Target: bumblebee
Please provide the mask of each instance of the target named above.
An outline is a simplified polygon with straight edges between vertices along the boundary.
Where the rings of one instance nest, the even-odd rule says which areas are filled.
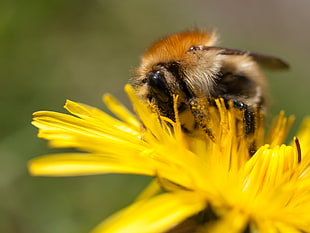
[[[263,54],[255,53],[244,50],[232,49],[216,46],[217,37],[215,33],[211,33],[201,30],[190,30],[162,38],[149,47],[142,57],[140,66],[136,70],[135,75],[132,82],[138,96],[143,100],[157,106],[160,115],[167,117],[174,120],[173,100],[173,96],[178,95],[177,109],[184,132],[192,133],[198,128],[207,129],[203,117],[204,113],[195,108],[196,105],[205,103],[213,98],[222,98],[226,101],[232,101],[236,107],[245,110],[246,135],[250,133],[254,130],[253,121],[253,109],[257,108],[266,113],[268,102],[268,98],[266,80],[265,76],[261,68],[276,69],[286,69],[290,66],[278,57]]]

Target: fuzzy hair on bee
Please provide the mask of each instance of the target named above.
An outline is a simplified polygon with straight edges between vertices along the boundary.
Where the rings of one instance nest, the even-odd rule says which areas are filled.
[[[261,68],[276,69],[288,69],[288,64],[279,58],[273,56],[251,52],[244,50],[232,49],[216,46],[217,40],[217,36],[215,32],[209,33],[208,31],[195,29],[186,31],[160,39],[148,48],[142,57],[140,66],[136,70],[132,83],[138,96],[144,101],[149,102],[153,105],[157,106],[160,115],[168,117],[174,121],[173,100],[173,96],[178,95],[178,111],[183,130],[190,133],[194,131],[198,128],[205,128],[205,123],[201,120],[204,113],[194,111],[193,107],[198,104],[203,104],[211,98],[222,98],[226,101],[233,101],[236,107],[242,108],[249,112],[253,111],[254,108],[258,108],[265,112],[267,107],[268,94],[265,76]],[[252,131],[253,126],[248,121],[248,133]]]

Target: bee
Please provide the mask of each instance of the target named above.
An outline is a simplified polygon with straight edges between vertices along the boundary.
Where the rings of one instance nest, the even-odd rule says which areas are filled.
[[[149,102],[157,107],[159,114],[174,120],[173,96],[178,95],[178,100],[177,107],[180,120],[184,132],[192,133],[198,128],[206,129],[207,128],[203,119],[203,114],[193,107],[199,103],[205,103],[206,100],[212,98],[222,98],[226,101],[232,101],[237,108],[245,109],[245,114],[246,134],[250,134],[254,130],[253,115],[254,107],[266,112],[268,98],[266,80],[265,76],[261,68],[276,69],[286,69],[289,67],[287,63],[279,58],[273,56],[251,52],[244,50],[232,49],[216,46],[217,38],[216,33],[210,33],[206,31],[194,29],[186,31],[160,39],[150,46],[142,57],[140,66],[136,70],[136,72],[132,82],[138,96],[144,101]]]

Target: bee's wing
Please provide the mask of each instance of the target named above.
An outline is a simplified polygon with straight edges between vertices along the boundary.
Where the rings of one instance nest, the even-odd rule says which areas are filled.
[[[250,56],[258,63],[262,66],[269,69],[287,69],[289,68],[289,64],[280,58],[274,56],[263,54],[248,51],[244,50],[232,49],[220,47],[205,47],[206,50],[214,50],[212,49],[220,50],[220,54],[227,55],[245,55]]]

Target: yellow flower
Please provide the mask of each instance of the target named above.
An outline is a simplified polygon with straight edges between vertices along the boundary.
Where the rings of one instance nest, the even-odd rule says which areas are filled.
[[[155,177],[154,180],[133,204],[110,217],[95,228],[93,233],[112,232],[193,232],[258,232],[262,233],[285,232],[310,232],[310,119],[305,120],[298,135],[294,139],[290,145],[283,144],[293,118],[286,118],[281,112],[271,128],[268,137],[264,138],[263,125],[259,123],[253,135],[244,136],[241,111],[225,105],[221,99],[215,100],[215,106],[209,106],[207,124],[213,135],[200,135],[192,136],[183,134],[175,106],[176,120],[174,122],[153,112],[138,100],[130,86],[126,86],[126,90],[132,102],[139,119],[110,96],[106,95],[103,100],[118,119],[112,117],[98,109],[68,100],[65,107],[72,115],[43,111],[34,113],[33,124],[39,128],[39,137],[49,140],[51,146],[60,148],[69,147],[75,148],[83,152],[56,154],[36,158],[29,162],[29,171],[34,176],[70,176],[115,173],[138,174]],[[252,156],[249,151],[254,144],[258,148]]]

